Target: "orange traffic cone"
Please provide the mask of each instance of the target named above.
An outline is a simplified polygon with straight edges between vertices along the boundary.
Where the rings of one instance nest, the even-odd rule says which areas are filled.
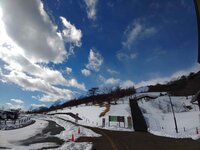
[[[72,138],[71,141],[74,142],[74,134],[72,134]]]
[[[78,134],[80,134],[80,126],[78,129]]]
[[[199,134],[198,129],[198,127],[196,127],[196,134]]]

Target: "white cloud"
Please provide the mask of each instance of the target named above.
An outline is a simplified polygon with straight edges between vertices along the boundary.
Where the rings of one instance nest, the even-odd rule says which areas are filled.
[[[130,80],[123,80],[116,78],[111,77],[106,79],[104,76],[100,75],[99,74],[99,79],[103,84],[100,86],[113,86],[114,87],[118,86],[123,89],[127,89],[127,88],[135,86],[134,82],[133,82]]]
[[[70,79],[68,82],[68,84],[72,86],[73,87],[75,87],[81,90],[85,91],[86,90],[85,85],[84,83],[80,84],[78,83],[76,79]]]
[[[10,99],[11,102],[7,102],[6,104],[6,108],[9,109],[23,109],[24,107],[24,102],[22,100],[18,99]]]
[[[153,50],[150,57],[145,60],[148,62],[152,62],[150,61],[156,60],[160,58],[161,59],[163,55],[164,55],[168,52],[159,48],[157,48]]]
[[[40,98],[37,96],[31,96],[32,98],[37,100],[38,99]]]
[[[124,39],[122,43],[125,48],[129,48],[129,50],[132,46],[132,45],[136,43],[139,39],[148,37],[156,33],[158,31],[153,27],[149,27],[144,24],[146,23],[143,23],[139,20],[137,20],[132,23],[132,24],[128,26],[124,32],[124,36],[123,37]]]
[[[6,108],[9,109],[23,109],[24,107],[25,106],[19,105],[17,103],[17,105],[9,102],[7,103],[6,104]]]
[[[45,107],[47,105],[43,104],[31,104],[32,107]]]
[[[86,90],[84,83],[80,84],[73,78],[68,80],[63,76],[61,72],[48,67],[48,63],[52,62],[55,63],[59,63],[63,62],[67,55],[66,51],[64,47],[64,42],[61,34],[56,31],[56,27],[51,21],[44,9],[42,2],[38,0],[34,1],[24,1],[20,0],[16,1],[12,1],[8,0],[1,3],[2,14],[0,18],[0,59],[4,62],[3,66],[0,71],[0,79],[1,81],[14,83],[18,85],[24,89],[22,90],[34,91],[38,91],[44,94],[39,100],[44,101],[55,101],[60,99],[67,100],[74,98],[74,93],[65,87],[73,87],[77,88],[81,90]],[[80,46],[80,40],[74,37],[74,31],[69,35],[69,39],[71,35],[71,41],[66,41],[74,46]],[[74,30],[76,29],[72,24],[68,30]],[[62,84],[59,88],[57,86]],[[8,8],[10,10],[8,13]],[[63,30],[67,30],[66,28]]]
[[[103,82],[106,84],[114,85],[119,84],[120,80],[118,79],[116,79],[112,77],[107,79]]]
[[[81,45],[81,43],[82,33],[80,29],[78,29],[73,25],[65,18],[64,17],[60,17],[61,20],[63,24],[64,28],[62,31],[62,36],[65,41],[65,42],[70,43],[69,56],[72,52],[72,54],[74,53],[73,50],[75,46],[80,47]]]
[[[119,84],[121,80],[116,78],[114,78],[112,77],[107,79],[101,75],[100,74],[99,78],[102,83],[103,81],[103,84],[108,85],[115,85]]]
[[[40,0],[30,1],[19,0],[15,1],[10,0],[1,1],[1,7],[3,12],[2,19],[5,25],[6,32],[13,41],[17,43],[22,49],[21,54],[29,58],[30,61],[35,62],[42,62],[49,63],[47,62],[61,63],[66,58],[67,54],[65,49],[64,42],[57,31],[57,26],[53,24],[49,17],[44,9],[43,4]]]
[[[126,89],[130,87],[133,87],[135,84],[130,80],[124,80],[126,81],[122,81],[120,85],[120,86],[122,89]]]
[[[96,20],[96,13],[97,11],[96,7],[98,0],[84,0],[84,1],[86,5],[87,14],[88,18],[92,20]]]
[[[7,81],[9,81],[18,85],[24,89],[22,90],[33,91],[39,91],[44,93],[47,94],[40,98],[40,101],[55,101],[61,99],[68,100],[74,98],[74,96],[73,92],[67,89],[62,89],[54,86],[50,84],[39,78],[34,78],[30,76],[28,76],[24,73],[15,71],[11,71],[10,74],[6,75],[4,75]],[[51,99],[46,99],[46,96],[50,95],[51,95]],[[53,94],[54,96],[54,97],[52,96]]]
[[[0,58],[7,64],[3,67],[7,70],[10,71],[15,70],[18,72],[24,72],[35,77],[40,78],[45,81],[51,84],[58,85],[70,86],[78,88],[82,90],[85,90],[84,84],[79,84],[77,81],[75,85],[74,82],[75,79],[66,80],[63,76],[59,71],[50,69],[46,67],[41,66],[37,64],[35,64],[29,61],[28,58],[26,58],[23,56],[17,53],[14,53],[19,49],[17,48],[18,47],[9,49],[5,47],[0,47],[1,49],[0,54]]]
[[[121,87],[119,88],[125,89],[136,85],[130,80],[126,80],[124,81],[117,78],[115,78],[111,77],[106,79],[106,78],[101,75],[100,74],[99,79],[102,83],[103,81],[103,87],[104,85],[109,86],[115,86],[113,87],[117,86]]]
[[[81,72],[83,75],[87,77],[88,76],[91,74],[90,70],[86,69],[82,69]]]
[[[135,53],[130,53],[126,52],[128,53],[122,52],[118,52],[116,56],[117,56],[118,60],[122,61],[127,60],[134,60],[137,56],[137,54]]]
[[[38,91],[48,94],[53,93],[58,96],[56,97],[58,98],[54,97],[48,100],[49,101],[54,101],[59,99],[60,98],[65,99],[63,100],[68,100],[74,97],[72,91],[55,87],[54,85],[59,85],[70,86],[85,90],[85,88],[84,84],[80,84],[74,79],[66,80],[59,71],[49,69],[49,68],[39,66],[39,65],[29,62],[28,60],[21,56],[5,48],[1,48],[0,53],[0,58],[7,64],[3,66],[7,73],[2,73],[1,71],[1,76],[2,80],[11,82],[16,84],[23,88],[25,90],[34,91]]]
[[[125,40],[122,44],[126,47],[130,48],[133,43],[135,42],[142,31],[142,27],[143,28],[141,24],[137,23],[135,23],[132,25],[127,27],[126,31],[125,29],[124,36]]]
[[[120,73],[119,72],[111,69],[107,69],[107,72],[111,74],[111,75],[115,75]]]
[[[200,69],[200,65],[198,64],[194,64],[192,67],[184,70],[180,70],[167,77],[159,77],[144,81],[142,81],[138,83],[135,85],[137,88],[149,85],[156,85],[158,83],[163,84],[171,80],[177,79],[178,78],[184,75],[188,75],[192,72],[198,72]]]
[[[89,62],[86,66],[86,67],[88,70],[92,70],[98,72],[100,69],[101,64],[102,66],[103,60],[103,59],[101,55],[99,54],[101,53],[96,52],[92,49],[90,49],[90,51],[88,59]]]
[[[72,72],[72,68],[66,67],[66,70],[67,74],[71,74]]]
[[[22,100],[18,99],[11,99],[10,101],[20,104],[23,104],[24,102]]]

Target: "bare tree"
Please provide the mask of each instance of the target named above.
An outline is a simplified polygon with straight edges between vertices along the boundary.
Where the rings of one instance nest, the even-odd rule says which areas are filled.
[[[112,92],[113,96],[113,98],[116,105],[117,103],[117,101],[119,97],[120,91],[121,89],[119,85],[117,86],[116,86],[115,90]]]
[[[113,87],[109,86],[106,86],[101,89],[101,90],[103,94],[107,94],[112,92],[113,88],[112,90]]]
[[[92,99],[94,105],[95,102],[94,97],[98,92],[99,88],[98,87],[94,87],[88,90],[88,94]]]
[[[88,90],[88,95],[91,96],[95,96],[98,92],[99,88],[98,87],[94,87]]]

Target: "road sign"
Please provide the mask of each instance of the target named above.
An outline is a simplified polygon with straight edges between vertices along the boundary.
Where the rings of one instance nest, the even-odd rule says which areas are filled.
[[[117,116],[109,116],[109,121],[112,122],[118,122]]]
[[[125,122],[124,116],[117,116],[117,121],[120,122]]]
[[[118,122],[119,124],[120,127],[120,122],[123,122],[124,124],[124,128],[125,126],[125,121],[124,116],[109,116],[109,125],[110,127],[110,122]]]

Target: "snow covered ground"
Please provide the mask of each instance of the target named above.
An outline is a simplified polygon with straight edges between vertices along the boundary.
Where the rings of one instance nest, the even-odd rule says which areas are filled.
[[[65,108],[62,110],[53,111],[48,114],[55,113],[68,113],[70,112],[74,114],[78,113],[78,116],[84,120],[86,123],[86,120],[88,125],[93,125],[99,121],[99,117],[100,113],[104,111],[105,109],[105,107],[94,106],[90,106],[80,105],[77,107]],[[66,116],[66,120],[67,119],[74,121],[75,121],[75,119],[69,116],[65,115],[56,115],[59,116]]]
[[[92,147],[92,143],[84,142],[79,143],[71,142],[72,136],[73,133],[75,141],[78,138],[82,136],[87,137],[98,137],[102,135],[97,134],[91,130],[85,128],[80,126],[76,126],[73,124],[65,121],[54,116],[46,116],[46,115],[41,118],[45,119],[55,121],[56,123],[65,128],[66,129],[59,134],[55,136],[57,137],[65,141],[66,141],[63,145],[56,149],[59,150],[72,150],[79,149],[90,150]],[[80,134],[78,134],[78,130],[80,127]]]
[[[174,119],[172,113],[170,102],[168,96],[160,96],[160,93],[137,93],[136,96],[140,96],[142,94],[147,94],[153,96],[158,96],[158,98],[151,100],[139,100],[138,102],[149,128],[149,132],[156,135],[169,137],[180,138],[191,138],[196,139],[200,138],[199,134],[196,134],[197,130],[196,129],[200,132],[200,113],[198,107],[190,103],[191,97],[171,97],[176,118],[178,127],[178,135],[175,130]],[[44,147],[54,146],[59,146],[53,143],[32,144],[28,146],[30,147],[20,145],[19,141],[27,139],[41,132],[49,123],[45,120],[50,120],[55,121],[58,125],[63,126],[65,130],[54,136],[66,141],[63,145],[58,145],[61,146],[57,150],[70,149],[84,149],[88,150],[92,148],[92,143],[88,143],[84,142],[80,143],[72,142],[71,139],[73,134],[76,140],[78,137],[85,136],[96,137],[102,135],[99,135],[90,130],[80,126],[76,126],[73,124],[60,119],[61,118],[68,120],[74,121],[76,120],[68,115],[57,114],[52,116],[48,115],[39,115],[35,116],[36,123],[26,127],[14,130],[10,130],[4,131],[0,130],[0,147],[8,147],[14,150],[37,149]],[[49,113],[70,113],[70,112],[74,114],[78,113],[79,117],[83,119],[78,121],[78,124],[97,127],[102,128],[102,118],[105,118],[106,124],[105,129],[114,130],[129,131],[133,131],[133,129],[127,129],[127,117],[131,116],[131,112],[129,104],[129,97],[125,97],[118,100],[117,105],[111,104],[110,109],[103,117],[98,117],[107,107],[81,105],[77,107],[66,108],[62,110],[53,111]],[[122,122],[120,128],[118,123],[112,122],[109,127],[108,120],[109,116],[125,116],[125,129]],[[78,134],[79,127],[81,132]],[[135,95],[130,96],[134,97]]]
[[[82,127],[80,126],[76,126],[71,123],[62,120],[54,116],[39,115],[34,117],[36,122],[33,124],[29,126],[20,129],[0,131],[0,147],[5,147],[9,148],[13,150],[19,150],[36,149],[40,149],[44,147],[48,147],[59,146],[54,143],[49,142],[41,143],[31,144],[27,146],[20,145],[20,141],[22,141],[34,136],[39,133],[41,133],[44,128],[47,127],[48,123],[49,122],[45,120],[50,120],[54,121],[59,125],[65,128],[66,129],[59,134],[55,135],[55,137],[57,137],[65,141],[63,145],[59,145],[60,147],[55,149],[60,150],[68,150],[81,149],[88,150],[92,148],[92,143],[88,143],[84,142],[80,143],[73,142],[71,141],[72,135],[73,134],[75,139],[76,139],[81,136],[95,137],[102,136],[98,134],[97,134],[90,130]],[[80,134],[78,134],[78,128],[80,128]]]
[[[77,139],[77,138],[82,136],[93,137],[97,137],[102,135],[97,134],[94,132],[81,126],[76,126],[73,124],[69,122],[67,122],[54,116],[43,116],[43,118],[49,120],[54,121],[61,126],[65,128],[66,129],[59,134],[55,136],[57,136],[57,137],[66,141],[69,140],[71,140],[72,134],[74,134],[74,138]],[[78,134],[78,130],[80,127],[80,134]]]
[[[196,132],[197,128],[200,129],[200,113],[198,109],[198,106],[191,104],[190,101],[192,97],[191,96],[187,98],[185,97],[171,97],[172,101],[178,128],[178,133],[176,133],[174,119],[170,103],[169,98],[168,96],[161,96],[154,100],[147,101],[143,100],[139,101],[139,105],[141,108],[146,121],[149,127],[149,131],[154,134],[158,135],[163,136],[178,138],[186,138],[191,137],[195,138],[197,136]],[[188,109],[189,106],[192,109]]]
[[[133,131],[133,129],[128,129],[127,117],[130,116],[131,116],[131,112],[129,104],[129,97],[126,97],[119,100],[117,105],[112,104],[111,103],[109,112],[106,113],[105,116],[101,117],[98,116],[106,109],[106,107],[94,106],[89,106],[81,105],[77,107],[66,108],[62,110],[53,111],[48,114],[57,113],[70,113],[70,112],[74,114],[78,113],[78,116],[83,119],[81,120],[80,121],[79,119],[78,124],[85,125],[89,126],[102,128],[102,119],[105,118],[105,127],[103,127],[103,128],[111,130],[130,131]],[[109,116],[124,116],[125,118],[125,127],[124,129],[124,124],[121,122],[119,127],[119,123],[117,122],[110,122],[110,127],[109,124]],[[54,116],[62,117],[61,118],[73,121],[75,121],[75,119],[67,115],[58,114]]]
[[[131,116],[131,112],[129,104],[129,98],[134,98],[135,96],[148,95],[152,97],[159,97],[148,101],[143,99],[138,101],[140,107],[142,111],[148,126],[150,132],[156,135],[169,137],[180,138],[192,138],[194,139],[200,137],[196,133],[197,127],[200,134],[200,116],[199,118],[200,113],[198,107],[198,106],[191,104],[190,101],[192,98],[192,96],[187,97],[171,97],[176,118],[178,126],[179,133],[177,134],[175,129],[174,120],[169,99],[165,92],[161,94],[165,96],[160,96],[160,92],[149,92],[145,93],[137,93],[129,97],[125,97],[118,100],[117,105],[111,104],[110,109],[103,117],[99,117],[100,113],[106,109],[105,107],[93,106],[89,106],[81,105],[77,107],[66,108],[62,110],[58,110],[57,112],[71,112],[75,114],[78,113],[80,118],[84,119],[77,123],[84,125],[97,127],[102,128],[102,124],[102,118],[105,118],[106,122],[106,126],[103,128],[111,130],[129,131],[133,131],[135,129],[127,129],[127,116]],[[111,122],[109,127],[109,122],[108,120],[109,116],[125,116],[125,129],[123,123],[120,124],[121,128],[117,122]],[[55,115],[72,121],[75,121],[75,119],[69,116],[65,115]],[[54,111],[49,113],[56,113]]]
[[[43,120],[35,119],[36,122],[33,124],[29,126],[23,128],[12,130],[0,130],[0,147],[7,147],[12,148],[16,147],[17,144],[18,146],[18,142],[29,138],[41,132],[41,130],[45,128],[48,124],[48,122]]]

